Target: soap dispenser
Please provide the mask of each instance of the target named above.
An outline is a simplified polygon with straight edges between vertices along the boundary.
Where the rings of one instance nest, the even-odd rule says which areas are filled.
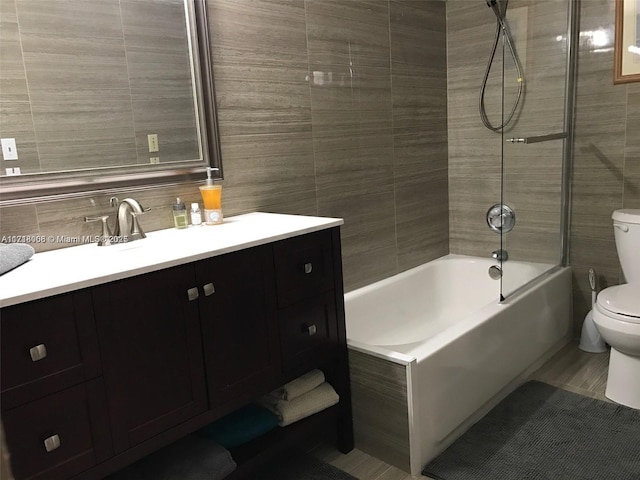
[[[211,177],[212,172],[217,169],[211,167],[207,167],[207,177],[205,185],[199,187],[203,199],[204,209],[204,222],[208,225],[213,225],[223,223],[223,217],[221,205],[221,193],[222,187],[219,185],[214,185],[213,180]]]
[[[175,200],[177,201],[172,206],[173,217],[174,221],[174,227],[180,229],[188,227],[188,223],[186,207],[179,197]]]

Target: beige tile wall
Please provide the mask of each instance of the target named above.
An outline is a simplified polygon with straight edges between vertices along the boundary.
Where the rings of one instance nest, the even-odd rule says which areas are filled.
[[[343,255],[346,290],[353,289],[448,253],[448,218],[446,112],[445,2],[441,1],[267,0],[209,0],[216,88],[225,176],[223,199],[225,216],[254,210],[344,217]],[[0,234],[84,235],[96,231],[98,225],[82,223],[83,216],[110,212],[107,195],[3,209],[0,213]],[[151,210],[140,221],[148,231],[172,226],[170,204],[178,194],[185,202],[200,201],[197,184],[130,192]],[[38,250],[65,247],[67,243],[36,244]]]
[[[513,119],[504,130],[504,135],[485,128],[481,122],[478,105],[482,80],[486,70],[496,31],[496,17],[484,3],[465,0],[448,0],[447,5],[449,89],[448,96],[449,148],[450,252],[487,257],[501,245],[501,237],[486,226],[486,212],[493,205],[502,201],[516,212],[516,228],[504,236],[502,247],[508,251],[510,259],[556,264],[560,261],[560,215],[562,159],[562,141],[528,145],[505,143],[507,139],[563,132],[564,77],[566,42],[555,39],[566,34],[568,2],[564,0],[511,0],[508,5],[508,18],[524,76],[524,91]],[[502,44],[499,43],[485,91],[486,110],[491,124],[498,127],[503,121],[501,111],[510,112],[517,96],[518,77],[512,56],[507,52],[503,65]],[[503,105],[502,90],[503,66],[505,92]],[[509,277],[505,275],[502,283],[509,284]]]
[[[376,1],[371,2],[307,0],[274,1],[210,0],[217,90],[220,113],[223,157],[225,163],[224,202],[227,215],[257,210],[340,216],[347,220],[343,232],[346,288],[352,289],[448,252],[450,242],[452,252],[487,255],[497,245],[496,236],[484,226],[486,207],[499,198],[500,143],[477,125],[477,93],[489,51],[494,22],[483,2],[448,0],[448,134],[447,130],[444,2]],[[577,330],[591,304],[586,273],[591,266],[599,272],[602,286],[618,283],[620,274],[609,216],[615,208],[640,208],[640,84],[612,85],[612,50],[592,48],[582,36],[577,97],[575,168],[573,176],[573,206],[570,262],[574,270],[574,310]],[[108,195],[0,210],[1,235],[37,233],[75,235],[92,233],[95,226],[82,223],[84,215],[109,212]],[[556,177],[546,170],[557,168],[554,152],[518,156],[511,168],[513,192],[523,191],[522,201],[535,202],[540,195],[557,196],[556,181],[546,184],[542,180]],[[178,194],[187,202],[200,200],[196,184],[134,192],[137,198],[154,209],[141,220],[147,230],[171,227],[170,202]],[[523,238],[512,247],[521,251],[553,241],[554,203],[548,200],[535,227],[522,219]],[[582,0],[582,32],[602,28],[613,38],[613,1]],[[12,16],[4,11],[8,0],[2,0],[2,50],[9,53]],[[5,70],[0,80],[14,85],[14,102],[20,101],[20,69]],[[527,54],[527,62],[545,71],[545,48]],[[18,120],[29,118],[3,101],[2,111]],[[555,16],[541,12],[549,40]],[[63,247],[67,244],[36,245],[39,250]],[[34,128],[26,120],[20,123],[26,131]],[[532,203],[526,203],[517,211],[528,212]],[[542,187],[528,188],[534,178]],[[545,109],[554,103],[540,99]],[[534,257],[543,258],[550,246]]]
[[[0,161],[0,168],[19,167],[23,173],[51,172],[72,169],[149,163],[151,155],[163,161],[199,158],[187,41],[184,6],[181,0],[154,2],[139,0],[90,0],[61,2],[57,0],[0,0],[0,110],[0,138],[16,138],[20,161]],[[158,134],[160,151],[149,155],[147,134]]]
[[[581,33],[576,108],[576,140],[573,179],[573,210],[571,223],[570,260],[574,273],[574,316],[577,333],[586,314],[591,307],[591,297],[587,274],[589,268],[594,268],[598,274],[601,288],[622,282],[620,265],[617,256],[611,218],[612,211],[621,208],[640,208],[640,83],[613,85],[613,74],[614,2],[605,2],[597,0],[583,0],[581,12]],[[589,39],[589,33],[600,30],[606,35],[608,42],[604,47],[595,45]]]
[[[579,334],[583,318],[590,308],[591,298],[587,276],[588,268],[594,267],[599,275],[601,287],[619,283],[621,279],[610,217],[615,208],[640,208],[640,84],[612,85],[614,2],[595,0],[582,0],[579,60],[576,106],[576,129],[570,246],[570,262],[574,272],[574,310],[575,332]],[[500,162],[502,145],[499,138],[479,126],[477,102],[479,86],[489,54],[495,21],[489,9],[482,4],[463,0],[448,0],[447,5],[448,36],[450,248],[452,252],[485,256],[499,244],[499,239],[484,226],[485,210],[500,197]],[[513,258],[554,263],[558,260],[561,150],[550,142],[545,144],[521,146],[505,145],[505,202],[516,208],[517,228],[507,235],[505,244]],[[561,129],[564,80],[563,50],[556,38],[564,34],[567,2],[553,0],[536,2],[513,0],[509,2],[509,12],[527,8],[526,50],[521,50],[525,70],[526,90],[523,110],[509,136],[526,136]],[[608,38],[608,45],[596,47],[589,40],[589,32],[602,29]],[[517,43],[522,35],[516,22],[513,32]],[[502,69],[498,54],[495,70]]]

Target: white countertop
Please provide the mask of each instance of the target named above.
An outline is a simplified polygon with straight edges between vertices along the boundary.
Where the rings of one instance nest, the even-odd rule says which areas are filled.
[[[257,212],[225,218],[224,223],[219,225],[190,226],[186,229],[169,229],[147,233],[147,238],[129,243],[99,247],[95,244],[85,244],[36,254],[26,263],[0,277],[0,308],[32,300],[80,289],[199,260],[299,235],[342,225],[343,219],[293,215],[274,214]]]

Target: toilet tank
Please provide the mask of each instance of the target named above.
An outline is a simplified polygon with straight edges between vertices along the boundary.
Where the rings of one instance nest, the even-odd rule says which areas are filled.
[[[627,283],[636,284],[640,284],[640,209],[623,209],[614,211],[612,215],[617,253]]]

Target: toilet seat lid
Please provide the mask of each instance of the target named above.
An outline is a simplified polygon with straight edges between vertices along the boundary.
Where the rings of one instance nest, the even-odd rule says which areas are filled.
[[[636,285],[626,284],[607,288],[603,290],[598,294],[597,301],[598,305],[607,311],[629,317],[629,321],[634,322],[640,322],[640,286]]]

